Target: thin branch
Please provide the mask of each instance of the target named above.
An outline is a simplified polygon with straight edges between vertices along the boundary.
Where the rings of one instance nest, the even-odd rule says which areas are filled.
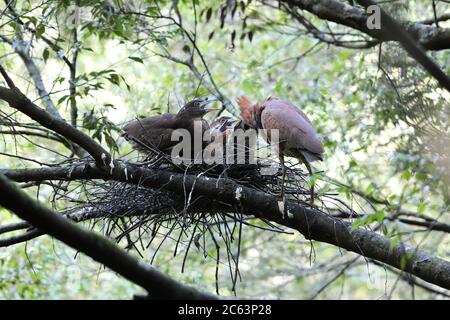
[[[450,13],[446,13],[438,17],[435,17],[428,19],[420,21],[419,23],[427,25],[436,24],[439,22],[443,22],[449,20],[450,20]]]
[[[440,84],[450,92],[450,78],[441,69],[425,52],[422,48],[418,46],[416,42],[407,31],[405,31],[403,27],[387,13],[381,8],[380,8],[382,22],[381,29],[385,32],[391,33],[392,37],[400,43],[406,51],[430,73]],[[356,0],[365,7],[376,5],[372,0]]]
[[[308,239],[329,243],[364,256],[390,265],[400,270],[413,274],[426,281],[450,290],[450,262],[444,260],[401,243],[394,244],[390,239],[378,233],[360,228],[352,228],[351,224],[332,217],[318,210],[307,208],[293,201],[286,201],[286,208],[289,213],[287,217],[279,211],[278,198],[239,184],[232,180],[223,178],[219,179],[208,177],[197,177],[197,175],[176,173],[169,171],[152,169],[124,163],[120,163],[120,169],[114,169],[112,173],[85,164],[71,167],[6,170],[0,170],[1,173],[18,182],[54,180],[100,179],[121,181],[140,185],[145,187],[158,188],[171,192],[182,194],[184,189],[192,190],[192,198],[203,197],[209,199],[211,205],[217,205],[219,210],[223,210],[223,203],[233,206],[241,206],[244,214],[271,221],[299,231]],[[239,187],[241,197],[236,200],[236,191]],[[218,204],[216,199],[221,199]]]
[[[17,40],[14,42],[4,36],[1,36],[1,39],[11,45],[19,56],[23,62],[30,76],[34,83],[40,97],[41,97],[46,109],[49,113],[55,117],[61,118],[61,116],[57,110],[46,89],[39,70],[35,63],[30,54],[29,47],[25,44],[21,28],[16,28],[16,34]],[[18,15],[13,7],[7,3],[7,7],[14,18],[14,22],[17,26],[25,24],[20,20]]]
[[[70,77],[69,84],[70,98],[69,96],[70,104],[70,117],[72,126],[77,127],[78,110],[76,100],[76,75],[77,67],[78,49],[79,51],[78,44],[78,35],[77,26],[75,26],[73,32],[72,30],[72,35],[71,39],[73,44],[72,51],[72,58],[70,66]],[[77,6],[79,1],[76,1]]]
[[[369,29],[367,22],[369,16],[365,11],[360,8],[349,5],[345,1],[331,0],[291,0],[287,1],[278,1],[280,8],[290,14],[296,19],[300,14],[299,10],[303,10],[307,11],[321,19],[333,22],[357,30],[374,38],[380,41],[399,41],[394,31],[389,27],[379,30],[375,29]],[[450,48],[450,29],[446,28],[439,28],[416,22],[401,22],[404,29],[413,37],[414,41],[427,50],[442,50]],[[265,5],[270,6],[271,2],[261,1]],[[368,2],[363,2],[369,5]]]

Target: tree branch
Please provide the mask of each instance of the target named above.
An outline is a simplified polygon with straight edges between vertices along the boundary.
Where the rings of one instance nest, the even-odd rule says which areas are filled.
[[[317,16],[322,19],[340,24],[362,32],[380,41],[398,41],[391,30],[382,28],[381,30],[373,29],[369,29],[367,26],[368,15],[362,10],[347,4],[342,1],[332,0],[291,0],[289,1],[279,1],[280,5],[292,15],[296,18],[296,12],[291,9],[299,9],[307,11]],[[423,23],[407,22],[401,24],[412,37],[418,43],[427,50],[441,50],[450,48],[450,29],[433,27]],[[286,7],[285,3],[289,4]]]
[[[400,243],[394,245],[390,239],[377,233],[360,228],[352,229],[351,224],[332,217],[318,210],[309,209],[293,201],[286,201],[288,216],[283,218],[278,205],[278,198],[244,186],[228,179],[216,179],[209,177],[198,177],[194,175],[176,173],[168,171],[145,168],[130,164],[123,163],[114,169],[111,173],[86,164],[67,167],[8,170],[0,170],[1,173],[18,182],[50,180],[68,180],[93,179],[116,180],[183,194],[185,189],[192,189],[192,199],[203,197],[208,198],[212,205],[216,204],[223,209],[223,203],[242,208],[244,214],[249,215],[275,222],[296,230],[303,234],[306,238],[329,243],[392,266],[400,270],[413,274],[426,281],[450,290],[450,262]],[[241,196],[236,196],[238,188]]]
[[[0,34],[0,39],[12,46],[14,50],[19,56],[23,62],[30,76],[34,83],[40,97],[41,97],[45,107],[48,112],[54,117],[61,118],[61,116],[52,101],[46,89],[39,70],[31,57],[28,47],[24,42],[22,29],[20,27],[23,23],[17,14],[14,7],[10,3],[6,2],[6,5],[9,11],[14,17],[14,22],[17,26],[15,34],[17,38],[14,42],[6,37]]]
[[[40,230],[51,235],[71,247],[82,252],[120,274],[127,279],[139,285],[148,291],[152,299],[217,299],[218,297],[210,294],[201,292],[178,282],[161,273],[154,268],[133,257],[110,241],[93,232],[85,230],[28,197],[25,193],[12,183],[4,176],[0,174],[0,204],[15,213],[21,218],[29,222]]]
[[[386,33],[390,33],[394,39],[399,42],[408,53],[418,62],[438,81],[441,86],[445,88],[450,92],[450,78],[441,69],[425,52],[422,48],[417,45],[411,34],[404,30],[402,26],[396,21],[380,7],[381,17],[381,30]],[[371,0],[356,0],[362,5],[366,7],[377,5]],[[450,30],[447,30],[449,37],[449,45],[450,43]],[[436,29],[440,30],[442,29],[438,28]]]
[[[78,110],[76,100],[76,75],[77,67],[78,49],[79,51],[78,44],[78,37],[77,26],[75,26],[72,35],[71,39],[73,44],[72,53],[72,58],[70,66],[70,78],[69,83],[70,99],[70,117],[72,126],[77,127]]]
[[[51,115],[56,118],[63,119],[62,117],[56,108],[50,96],[50,95],[46,89],[39,70],[33,60],[25,49],[20,45],[21,39],[18,40],[19,44],[14,47],[15,51],[22,60],[30,76],[34,83],[39,96],[42,100],[46,110]],[[87,155],[85,151],[80,148],[76,145],[67,144],[67,146],[78,156],[81,158]],[[12,46],[13,42],[9,39],[4,36],[0,35],[0,39],[8,43]],[[69,66],[72,74],[72,65],[70,64]],[[72,94],[72,81],[71,83],[71,96]],[[8,84],[9,88],[11,86]],[[75,85],[73,83],[73,88]]]
[[[305,10],[323,19],[356,29],[380,41],[396,41],[400,43],[406,51],[430,73],[439,83],[443,87],[450,91],[450,79],[431,58],[430,59],[419,45],[425,48],[434,50],[450,48],[450,29],[439,28],[416,23],[403,23],[402,26],[392,18],[381,8],[381,29],[369,29],[367,22],[369,16],[363,10],[335,0],[293,0],[279,3],[281,7],[301,23],[303,23],[304,19],[297,9]],[[366,7],[377,4],[370,0],[357,0],[357,2]]]

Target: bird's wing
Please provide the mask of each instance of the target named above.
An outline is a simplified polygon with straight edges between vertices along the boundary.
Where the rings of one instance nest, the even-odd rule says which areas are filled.
[[[122,129],[125,133],[132,134],[138,130],[151,130],[154,128],[169,128],[174,126],[176,118],[176,115],[172,114],[165,114],[161,115],[158,115],[150,117],[143,118],[139,118],[131,121],[126,124]]]
[[[324,150],[315,130],[309,121],[308,121],[296,111],[291,108],[281,105],[267,104],[263,110],[261,118],[264,129],[278,129],[280,142],[284,144],[284,150],[295,149],[305,150],[314,154],[322,154]]]
[[[168,148],[175,144],[171,141],[171,137],[175,121],[175,115],[169,114],[162,115],[133,120],[123,127],[124,135],[127,138],[137,140],[142,143],[156,147],[161,150]]]

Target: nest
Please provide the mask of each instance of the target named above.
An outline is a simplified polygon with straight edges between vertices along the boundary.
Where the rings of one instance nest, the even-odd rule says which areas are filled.
[[[243,224],[269,232],[288,233],[268,221],[253,218],[240,212],[239,207],[232,210],[221,210],[206,201],[191,200],[187,207],[187,194],[175,194],[161,189],[151,188],[129,183],[91,180],[76,182],[77,186],[68,191],[58,192],[56,196],[59,200],[68,200],[74,205],[65,212],[75,221],[91,221],[91,227],[102,231],[104,235],[119,243],[127,249],[136,251],[143,257],[146,250],[152,246],[153,250],[150,260],[152,264],[159,250],[165,245],[172,246],[174,256],[183,255],[181,271],[185,269],[188,255],[201,253],[204,258],[215,260],[216,290],[219,294],[219,268],[228,268],[232,284],[232,292],[236,290],[236,283],[239,277],[239,258]],[[206,176],[219,179],[224,178],[233,180],[241,185],[273,195],[279,195],[281,190],[281,169],[274,175],[265,175],[261,173],[268,164],[260,162],[253,164],[218,165],[208,166],[203,164],[187,166],[175,165],[169,156],[159,153],[152,153],[142,161],[134,163],[149,168]],[[287,162],[287,173],[285,185],[286,197],[303,204],[309,203],[310,189],[308,183],[308,177],[298,164]],[[316,199],[324,209],[328,194]]]

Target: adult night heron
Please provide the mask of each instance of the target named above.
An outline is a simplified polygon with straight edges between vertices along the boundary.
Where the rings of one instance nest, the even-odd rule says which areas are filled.
[[[310,175],[314,175],[310,163],[319,160],[323,160],[324,149],[311,122],[304,112],[287,100],[271,97],[267,98],[263,103],[253,103],[246,97],[243,96],[237,99],[241,112],[241,117],[246,124],[255,129],[263,129],[267,130],[267,134],[266,139],[271,143],[271,130],[278,130],[279,138],[277,147],[279,159],[283,170],[282,176],[281,193],[281,197],[284,201],[286,168],[284,161],[284,156],[293,157],[298,159],[304,163]],[[311,190],[311,207],[314,202],[314,183],[312,183]]]

